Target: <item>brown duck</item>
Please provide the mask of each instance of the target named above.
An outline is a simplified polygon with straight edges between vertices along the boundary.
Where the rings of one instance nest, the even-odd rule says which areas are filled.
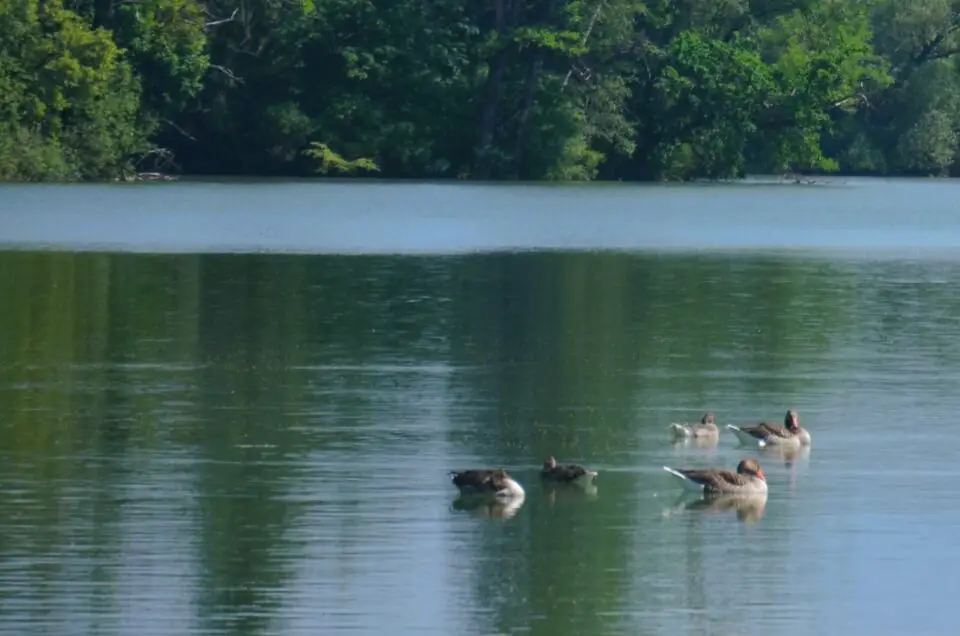
[[[741,443],[749,445],[755,444],[762,448],[769,446],[779,446],[790,447],[809,446],[811,442],[811,437],[808,431],[800,426],[798,413],[791,409],[786,412],[783,426],[764,422],[750,426],[741,426],[727,425],[727,428],[734,432]]]
[[[702,469],[676,469],[664,466],[664,470],[680,479],[686,489],[712,495],[721,494],[767,494],[767,485],[764,474],[758,462],[753,459],[744,459],[739,462],[736,472],[725,469],[716,468]]]
[[[568,484],[589,485],[597,475],[599,473],[587,469],[579,465],[573,464],[561,465],[557,464],[555,457],[551,456],[544,462],[540,475],[543,479],[555,482]]]
[[[489,495],[499,497],[517,497],[524,496],[525,492],[521,485],[508,475],[503,468],[495,469],[474,469],[462,471],[451,471],[452,482],[459,490],[463,494]]]

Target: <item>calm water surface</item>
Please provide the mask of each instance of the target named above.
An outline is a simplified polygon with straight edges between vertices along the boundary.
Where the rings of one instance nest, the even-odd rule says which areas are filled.
[[[959,186],[910,182],[837,187],[537,188],[189,184],[153,187],[1,187],[0,192],[0,357],[0,634],[215,635],[286,634],[946,634],[954,631],[952,604],[960,557],[960,498],[955,487],[959,442],[952,434],[960,397],[960,261],[939,248],[960,246]],[[667,426],[714,410],[721,424],[780,418],[792,406],[813,435],[813,450],[793,460],[759,454],[772,491],[764,508],[743,511],[690,508],[661,466],[733,466],[747,451],[725,433],[715,448],[671,445]],[[463,507],[445,473],[450,469],[503,465],[529,492],[516,509]],[[550,454],[599,469],[596,495],[546,488],[537,479],[537,466]]]

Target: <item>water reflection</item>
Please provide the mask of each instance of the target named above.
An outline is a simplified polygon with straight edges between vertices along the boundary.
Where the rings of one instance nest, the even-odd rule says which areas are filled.
[[[581,499],[590,500],[597,498],[599,491],[598,486],[594,483],[582,485],[564,484],[557,484],[545,482],[543,486],[543,491],[551,507],[557,504],[558,498],[561,502],[569,500],[573,501]]]
[[[765,448],[759,451],[760,456],[768,463],[772,460],[781,462],[787,477],[787,490],[793,492],[797,486],[800,474],[808,468],[811,452],[811,448],[807,446],[796,448],[779,448],[774,446]]]
[[[0,358],[0,508],[0,632],[33,634],[93,631],[107,635],[164,629],[184,636],[283,633],[684,633],[717,631],[798,634],[839,631],[910,633],[917,615],[929,633],[949,633],[951,625],[936,609],[949,599],[950,563],[960,561],[954,530],[960,523],[947,472],[910,466],[949,466],[957,450],[925,424],[949,420],[960,406],[960,284],[957,264],[849,262],[739,254],[499,254],[450,258],[202,256],[139,256],[0,253]],[[671,443],[667,428],[705,404],[733,423],[780,404],[795,404],[818,437],[818,448],[742,449],[726,431],[717,443]],[[661,465],[732,466],[743,456],[760,457],[772,489],[763,504],[731,497],[676,503],[674,516],[690,523],[656,522],[674,490],[658,480]],[[450,465],[508,466],[528,491],[523,501],[453,501],[442,472]],[[595,491],[538,483],[537,468],[548,455],[576,459],[600,472]],[[736,520],[751,522],[749,541]]]
[[[767,495],[735,495],[729,494],[705,496],[696,498],[685,492],[679,497],[673,505],[664,512],[665,516],[670,516],[682,512],[702,514],[716,514],[723,515],[733,511],[739,521],[747,523],[756,523],[764,514],[768,497]]]
[[[811,446],[787,447],[773,445],[758,449],[759,456],[771,460],[777,460],[782,461],[785,467],[789,468],[793,466],[798,462],[808,462],[811,454]]]
[[[709,450],[715,448],[718,444],[718,438],[679,437],[670,440],[670,444],[674,449],[684,448],[704,450]]]
[[[525,500],[525,496],[521,496],[504,499],[496,499],[475,495],[459,495],[453,502],[452,506],[453,510],[468,512],[478,517],[485,517],[503,519],[509,519],[515,516],[522,506]]]

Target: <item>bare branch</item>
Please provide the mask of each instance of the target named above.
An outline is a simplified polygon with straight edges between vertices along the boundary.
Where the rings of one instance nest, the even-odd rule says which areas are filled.
[[[600,16],[606,0],[602,0],[598,4],[592,16],[585,33],[582,42],[585,46],[589,40],[589,39],[593,29],[597,21]],[[574,69],[572,65],[571,68],[567,73],[561,87],[561,92],[565,89],[570,79]]]
[[[261,39],[259,44],[256,48],[256,50],[251,50],[244,46],[240,46],[230,43],[226,44],[230,50],[239,55],[244,55],[259,58],[270,42],[270,38],[265,36]],[[246,40],[240,45],[244,45],[248,42]]]
[[[179,171],[181,168],[176,161],[173,152],[166,148],[155,146],[143,153],[135,162],[135,168],[138,172],[145,162],[152,161],[156,169],[165,172],[171,168]]]
[[[184,136],[192,141],[196,141],[195,137],[194,137],[187,132],[181,127],[172,121],[167,119],[160,119],[161,122],[170,126],[178,132]]]
[[[259,57],[263,52],[267,46],[270,40],[269,37],[262,37],[261,41],[254,54],[255,57]]]
[[[232,14],[227,18],[206,22],[204,26],[207,28],[234,21],[239,11],[239,7],[234,9]]]
[[[928,61],[945,58],[957,53],[958,49],[954,48],[944,51],[936,51],[940,46],[951,34],[960,29],[960,14],[953,14],[951,17],[951,23],[949,27],[926,44],[914,58],[914,65],[918,66],[923,63]]]
[[[850,105],[853,103],[857,103],[871,109],[872,105],[866,95],[867,94],[861,93],[850,95],[838,101],[834,102],[831,106],[833,108],[839,108]]]
[[[223,66],[214,64],[210,64],[209,68],[219,71],[225,75],[232,80],[242,84],[244,82],[243,78],[237,76],[229,69]]]
[[[926,59],[930,61],[949,58],[960,53],[960,47],[952,47],[954,48],[944,49],[929,55]]]

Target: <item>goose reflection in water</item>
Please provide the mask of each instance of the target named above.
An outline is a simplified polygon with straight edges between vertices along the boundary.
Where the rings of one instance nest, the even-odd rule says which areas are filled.
[[[698,499],[690,500],[690,496],[685,494],[680,497],[674,506],[664,511],[665,517],[686,512],[704,514],[724,514],[730,511],[735,511],[738,520],[747,523],[754,523],[760,520],[764,514],[768,496],[755,494],[747,495],[730,494],[708,495]]]
[[[492,499],[488,497],[473,495],[460,495],[453,502],[452,506],[454,510],[467,512],[475,516],[504,519],[512,518],[521,508],[525,500],[523,496],[506,499]]]
[[[802,462],[808,462],[811,451],[810,446],[802,446],[797,448],[769,446],[760,450],[760,455],[766,458],[782,460],[789,476],[788,481],[788,490],[793,491],[796,487],[798,471],[798,465]]]
[[[590,500],[596,499],[599,491],[598,487],[593,484],[579,486],[564,484],[551,484],[543,486],[546,494],[548,502],[551,508],[559,501]]]
[[[669,442],[674,449],[681,448],[687,448],[711,450],[715,450],[718,445],[717,439],[713,438],[695,437],[676,437]]]
[[[685,455],[692,454],[706,458],[712,458],[718,456],[718,444],[716,439],[687,437],[689,438],[676,438],[670,441],[670,445],[671,449],[675,455]]]

